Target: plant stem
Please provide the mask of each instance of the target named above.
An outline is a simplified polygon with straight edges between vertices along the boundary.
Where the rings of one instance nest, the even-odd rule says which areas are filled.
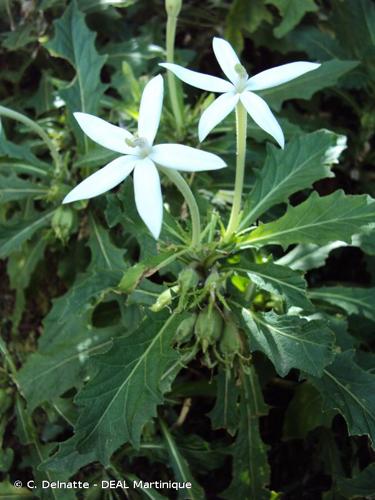
[[[179,190],[183,196],[189,208],[192,222],[192,246],[198,246],[200,242],[200,234],[201,230],[200,223],[200,216],[198,207],[194,196],[189,186],[185,180],[182,176],[178,171],[166,168],[158,167],[176,186]]]
[[[228,241],[237,228],[239,223],[240,215],[242,194],[244,181],[245,162],[246,152],[247,119],[247,112],[240,100],[236,106],[236,129],[237,141],[236,164],[236,169],[235,186],[233,203],[229,221],[224,237],[224,241]]]
[[[46,132],[37,123],[26,116],[20,113],[0,105],[0,116],[4,116],[13,119],[22,123],[27,126],[40,136],[48,148],[54,161],[57,171],[61,169],[62,162],[59,153],[52,140],[48,136]]]
[[[172,110],[175,118],[177,129],[178,135],[181,135],[183,129],[184,123],[182,110],[179,102],[177,90],[176,82],[174,74],[169,70],[167,73],[167,78],[169,91],[169,95],[171,103]],[[167,19],[166,40],[167,62],[172,64],[174,61],[174,51],[175,39],[177,20],[178,16],[174,14],[169,13]]]

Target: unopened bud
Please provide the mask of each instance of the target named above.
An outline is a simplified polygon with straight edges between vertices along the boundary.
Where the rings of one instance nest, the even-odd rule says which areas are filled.
[[[168,16],[178,16],[182,6],[182,0],[165,0],[165,6]]]

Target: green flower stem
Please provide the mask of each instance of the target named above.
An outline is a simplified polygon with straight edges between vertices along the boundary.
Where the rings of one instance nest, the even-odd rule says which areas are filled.
[[[237,142],[236,165],[236,169],[235,186],[233,203],[229,222],[224,237],[224,241],[228,241],[238,227],[240,216],[241,204],[244,179],[245,166],[246,148],[247,122],[247,112],[240,100],[236,106],[236,128]]]
[[[167,78],[170,98],[172,110],[176,121],[178,135],[181,135],[184,125],[183,115],[181,107],[179,102],[176,83],[175,76],[171,71],[167,71]],[[174,51],[175,39],[177,20],[177,15],[173,13],[168,13],[166,35],[166,40],[167,62],[172,64],[174,61]]]
[[[61,169],[62,162],[59,153],[52,140],[48,136],[46,132],[37,123],[26,116],[20,113],[0,105],[0,116],[4,116],[8,118],[13,119],[22,123],[27,126],[37,134],[39,135],[44,142],[48,148],[54,161],[57,171]]]
[[[200,241],[200,233],[201,231],[199,210],[194,196],[189,186],[185,180],[179,172],[175,170],[166,168],[159,167],[162,172],[174,183],[179,190],[183,196],[189,208],[192,222],[192,246],[195,247],[199,245]]]

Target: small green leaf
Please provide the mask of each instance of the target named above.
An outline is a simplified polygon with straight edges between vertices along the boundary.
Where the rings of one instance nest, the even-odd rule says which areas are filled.
[[[306,282],[301,274],[288,268],[272,263],[257,264],[255,263],[247,263],[240,267],[234,267],[233,269],[239,272],[246,273],[251,280],[260,288],[277,295],[283,298],[289,308],[294,306],[302,309],[309,310],[313,309],[313,305],[307,297],[306,292]]]
[[[334,362],[329,367],[325,368],[322,378],[308,377],[311,381],[320,392],[322,394],[325,411],[338,410],[342,415],[346,421],[350,435],[368,435],[373,443],[375,436],[375,393],[373,389],[375,382],[375,375],[370,374],[363,370],[353,362],[354,351],[347,351],[337,355]]]
[[[272,22],[272,15],[262,0],[253,0],[249,2],[246,0],[234,0],[230,5],[229,11],[226,19],[225,28],[225,37],[239,53],[243,50],[243,36],[241,32],[242,30],[248,33],[254,33],[262,22]]]
[[[348,315],[355,314],[361,315],[375,322],[375,310],[374,306],[375,302],[375,288],[362,288],[340,287],[322,287],[309,290],[308,295],[313,299],[325,302],[344,310]]]
[[[291,244],[302,243],[313,243],[323,245],[338,240],[350,243],[352,235],[358,233],[359,228],[369,223],[375,218],[375,200],[366,195],[346,195],[341,191],[337,191],[327,196],[321,197],[315,192],[304,202],[295,207],[289,207],[286,213],[278,220],[262,225],[240,240],[240,247],[247,247],[252,246],[259,247],[271,244],[277,244],[285,247]]]
[[[90,215],[89,219],[90,229],[90,237],[88,243],[91,253],[91,260],[87,272],[102,270],[122,270],[126,267],[124,257],[125,250],[115,246],[111,239],[108,231],[103,228],[95,219],[93,215]]]
[[[273,206],[287,201],[292,194],[306,188],[310,188],[314,182],[322,178],[333,177],[331,170],[332,165],[336,164],[341,153],[346,146],[346,138],[325,130],[321,130],[310,134],[306,134],[295,138],[289,142],[284,150],[271,145],[267,145],[267,155],[265,163],[257,173],[255,184],[247,197],[240,224],[240,229],[244,229],[252,223]]]
[[[272,312],[266,313],[254,313],[242,308],[242,314],[249,336],[249,344],[251,351],[261,351],[271,360],[280,376],[285,376],[293,368],[297,368],[320,377],[325,366],[332,362],[334,354],[333,349],[334,336],[332,332],[323,321],[311,321],[295,316],[279,316]]]
[[[358,66],[359,61],[344,61],[334,59],[322,63],[318,69],[309,72],[289,82],[259,92],[259,95],[265,99],[269,105],[277,111],[279,111],[284,101],[290,99],[310,99],[312,95],[321,90],[336,85],[340,77],[346,74],[354,68]]]

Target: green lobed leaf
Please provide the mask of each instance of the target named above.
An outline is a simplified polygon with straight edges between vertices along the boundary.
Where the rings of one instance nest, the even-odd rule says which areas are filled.
[[[7,271],[10,281],[10,285],[12,289],[15,289],[16,293],[12,317],[12,327],[14,332],[18,328],[18,324],[21,319],[25,304],[25,290],[29,284],[36,267],[43,257],[47,244],[47,238],[40,237],[24,244],[19,252],[12,252],[8,258]]]
[[[213,429],[226,429],[229,434],[233,435],[237,430],[239,422],[239,409],[238,404],[239,390],[233,375],[228,369],[220,369],[216,378],[217,382],[217,395],[215,405],[209,413],[208,415],[210,418]]]
[[[340,190],[321,198],[315,191],[311,194],[309,198],[298,206],[288,208],[287,212],[278,220],[261,225],[240,240],[240,247],[247,247],[251,246],[260,247],[271,244],[277,244],[285,247],[291,244],[302,243],[313,243],[323,245],[338,240],[350,243],[352,235],[358,233],[359,228],[371,222],[375,216],[375,200],[366,195],[346,195]]]
[[[100,74],[106,59],[106,55],[99,55],[95,47],[95,34],[87,28],[85,21],[85,17],[77,6],[76,1],[69,2],[69,4],[62,17],[54,22],[55,33],[53,39],[47,42],[45,46],[51,54],[56,57],[61,57],[67,60],[74,68],[76,72],[76,76],[68,86],[60,90],[60,94],[71,113],[78,111],[95,114],[97,113],[101,97],[103,96],[106,87],[101,82]],[[88,151],[88,139],[84,135],[85,150]],[[73,122],[75,130],[81,130]]]
[[[270,493],[264,488],[269,482],[269,476],[270,472],[267,457],[266,447],[261,438],[259,430],[259,416],[265,414],[267,409],[264,403],[256,372],[253,367],[248,367],[243,370],[241,378],[240,423],[238,432],[233,451],[233,466],[232,481],[228,489],[219,496],[229,499],[237,498],[267,500],[270,498]]]
[[[242,315],[249,338],[250,351],[262,351],[273,363],[277,372],[281,376],[285,376],[293,367],[317,376],[321,376],[325,366],[332,362],[334,355],[333,350],[334,336],[332,332],[323,321],[317,320],[310,321],[296,316],[280,316],[271,311],[267,313],[255,313],[243,308]]]
[[[40,229],[48,225],[55,211],[55,209],[45,212],[36,212],[32,218],[6,226],[0,227],[0,259],[9,256],[12,252],[19,251],[24,243],[32,238],[35,233]]]
[[[205,496],[202,488],[192,475],[189,465],[186,459],[182,454],[172,434],[169,430],[164,422],[160,420],[160,424],[165,444],[173,471],[177,481],[186,483],[190,482],[192,486],[191,490],[182,488],[179,492],[179,498],[188,498],[192,500],[199,500]]]
[[[34,180],[34,182],[20,178],[15,175],[0,175],[0,203],[3,203],[11,201],[21,200],[27,198],[39,198],[46,195],[48,191],[48,187],[36,184]]]
[[[137,330],[131,336],[114,339],[112,348],[106,353],[93,359],[93,365],[97,370],[96,376],[85,386],[76,399],[80,407],[80,412],[75,431],[75,441],[77,449],[80,453],[89,453],[95,449],[97,459],[106,464],[114,451],[122,444],[129,441],[135,446],[139,446],[140,437],[144,424],[156,415],[156,408],[163,400],[163,394],[168,388],[163,382],[167,373],[180,363],[178,353],[171,347],[177,325],[184,319],[184,315],[173,314],[168,317],[161,315],[151,316],[142,322]]]
[[[54,329],[45,328],[42,345],[37,352],[31,354],[19,372],[18,379],[23,393],[27,401],[30,411],[44,401],[51,402],[70,388],[81,386],[82,380],[87,373],[87,362],[90,356],[110,347],[112,338],[118,336],[123,329],[121,326],[104,328],[94,328],[90,325],[88,314],[78,318],[74,316],[69,318],[60,328],[57,336]],[[52,322],[53,312],[46,320]]]
[[[323,246],[316,245],[312,243],[310,244],[303,244],[295,246],[292,250],[276,261],[276,264],[280,265],[287,266],[294,270],[306,271],[322,267],[325,263],[331,251],[347,245],[344,242],[336,241]]]
[[[350,435],[368,435],[373,443],[375,436],[375,394],[374,390],[375,379],[375,375],[370,374],[363,370],[353,361],[354,351],[347,351],[337,354],[333,363],[324,369],[323,377],[319,378],[313,377],[309,377],[309,379],[322,395],[325,411],[338,410],[344,418],[347,424]]]
[[[279,296],[286,302],[288,308],[295,306],[307,310],[313,309],[313,306],[306,294],[306,288],[307,284],[302,275],[298,272],[271,262],[262,264],[252,263],[247,263],[241,266],[233,267],[236,271],[244,273],[260,288]]]
[[[346,146],[346,138],[326,130],[322,130],[296,137],[289,142],[284,150],[268,144],[266,160],[262,168],[258,170],[254,186],[247,196],[240,224],[240,229],[244,229],[252,223],[273,206],[287,201],[292,194],[303,189],[310,188],[314,182],[320,179],[334,176],[329,169],[337,163],[341,153]]]
[[[308,294],[310,298],[325,302],[344,310],[348,315],[355,314],[361,315],[375,322],[375,288],[363,288],[341,287],[323,287],[309,290]]]
[[[289,32],[299,23],[306,13],[311,12],[315,12],[319,9],[314,0],[305,0],[301,2],[301,0],[266,0],[266,4],[271,4],[278,8],[283,20],[280,23],[273,31],[274,35],[278,38],[285,36]]]
[[[309,99],[317,92],[328,87],[335,86],[340,78],[359,65],[359,61],[344,61],[333,59],[329,61],[323,62],[319,68],[309,72],[291,81],[272,88],[259,91],[259,95],[264,98],[271,107],[277,111],[280,110],[284,101],[290,99]]]

